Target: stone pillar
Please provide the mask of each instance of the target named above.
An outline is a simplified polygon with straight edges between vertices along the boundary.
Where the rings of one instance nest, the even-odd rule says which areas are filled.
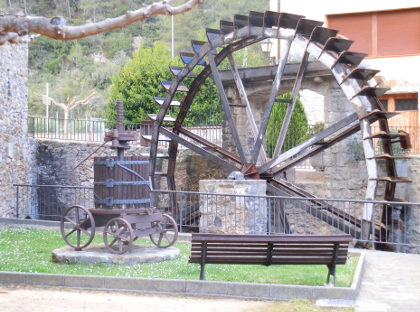
[[[28,110],[27,106],[28,98],[28,44],[12,44],[6,43],[0,47],[0,217],[11,217],[15,216],[16,198],[14,184],[31,182],[31,170],[33,167],[33,152],[35,144],[27,138],[28,131],[27,126]],[[21,211],[20,216],[24,218],[25,212]]]
[[[209,233],[249,234],[267,234],[268,214],[266,199],[252,196],[266,196],[266,180],[200,180],[200,192],[207,193],[215,193],[219,195],[200,195],[200,211],[201,215],[200,222],[200,232]],[[222,195],[224,194],[232,194],[236,196]]]

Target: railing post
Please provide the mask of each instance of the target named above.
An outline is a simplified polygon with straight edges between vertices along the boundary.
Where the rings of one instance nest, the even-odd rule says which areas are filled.
[[[55,125],[56,123],[55,127],[56,133],[56,139],[60,138],[59,137],[59,125],[60,127],[59,123],[58,112],[56,112]]]
[[[16,186],[16,217],[18,220],[19,216],[19,186]]]
[[[180,197],[179,211],[180,217],[179,216],[180,229],[181,234],[182,232],[183,215],[184,199],[185,194],[181,194]]]

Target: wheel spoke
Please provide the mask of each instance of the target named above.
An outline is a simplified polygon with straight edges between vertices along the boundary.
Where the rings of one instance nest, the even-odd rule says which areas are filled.
[[[238,92],[241,99],[242,105],[245,106],[247,118],[249,122],[250,128],[254,137],[254,141],[256,141],[258,134],[258,129],[257,124],[254,117],[251,106],[248,99],[244,86],[237,67],[232,54],[228,54],[228,59]],[[267,162],[267,158],[265,150],[263,146],[261,147],[260,154],[261,162],[265,163]]]
[[[170,240],[171,241],[167,234],[167,232],[166,230],[164,234],[163,232],[163,234],[169,244]]]
[[[308,63],[309,54],[306,50],[298,71],[292,92],[291,97],[291,102],[288,106],[282,124],[280,132],[278,136],[273,158],[277,158],[280,153],[283,146],[287,131],[288,131],[293,111],[296,104],[297,97],[299,92],[305,71]]]
[[[77,230],[77,247],[79,248],[80,247],[81,235],[81,231],[79,230]]]
[[[89,222],[89,219],[86,215],[86,219],[82,221],[79,225],[80,227],[84,225],[88,220]]]
[[[79,224],[80,220],[79,212],[80,208],[78,207],[76,207],[75,210],[75,214],[76,224]]]
[[[161,245],[162,237],[163,239],[163,235],[162,232],[159,236],[158,242],[157,245],[160,246]]]
[[[118,239],[116,238],[112,239],[114,240],[109,244],[110,247],[113,246]]]
[[[81,228],[80,227],[80,231],[84,233],[85,235],[90,236],[91,235],[89,231],[85,229]]]
[[[74,226],[78,225],[73,221],[73,220],[66,216],[65,215],[64,220],[67,220],[65,221],[69,222]]]
[[[265,106],[265,110],[261,120],[261,124],[257,138],[252,153],[251,163],[256,164],[260,152],[264,137],[265,137],[268,124],[274,103],[276,97],[279,91],[284,70],[289,53],[292,42],[293,41],[289,40],[287,46],[286,50],[280,63],[278,64],[275,79],[274,79],[269,99]]]
[[[75,228],[70,231],[70,232],[65,235],[65,238],[69,238],[67,237],[69,236],[75,232],[77,230]]]
[[[223,108],[223,109],[228,120],[229,127],[231,128],[233,138],[235,142],[237,150],[243,164],[247,163],[245,156],[236,126],[233,117],[230,107],[223,85],[217,66],[215,62],[214,57],[211,52],[208,54],[208,58],[211,69],[213,75],[212,76],[217,88],[218,89]]]

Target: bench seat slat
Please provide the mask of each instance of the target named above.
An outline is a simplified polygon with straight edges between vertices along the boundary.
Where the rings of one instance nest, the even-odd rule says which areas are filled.
[[[253,257],[248,259],[244,258],[231,258],[217,257],[214,257],[207,259],[206,264],[266,264],[266,258],[264,257],[259,258]],[[287,259],[289,258],[279,259],[273,258],[271,264],[294,265],[299,265],[303,264],[310,265],[310,264],[317,265],[327,265],[331,263],[331,257],[327,258],[323,258],[317,259],[309,258],[311,259]],[[190,263],[200,263],[201,258],[192,258]],[[345,264],[345,259],[342,260],[338,259],[337,264]]]
[[[281,245],[273,244],[273,249],[279,250],[288,249],[314,249],[312,250],[321,249],[328,249],[332,250],[334,247],[334,245]],[[207,244],[207,248],[208,250],[213,249],[220,249],[224,248],[227,249],[231,248],[242,249],[250,248],[257,249],[266,249],[268,245],[267,242],[266,244],[260,245],[245,245],[221,244],[215,245],[211,244]],[[195,249],[200,249],[201,247],[201,243],[199,244],[192,244],[192,248]],[[342,249],[346,249],[348,248],[348,244],[340,244],[340,248]]]
[[[333,255],[333,250],[331,249],[302,250],[292,249],[284,249],[280,250],[274,249],[273,248],[272,255],[307,255],[305,256],[312,255],[318,255],[322,254]],[[231,248],[229,249],[207,249],[207,254],[217,253],[229,255],[230,254],[246,254],[251,253],[253,254],[258,253],[267,254],[267,249],[239,249]],[[347,255],[347,250],[343,249],[338,249],[338,255]],[[201,250],[197,249],[192,249],[191,252],[201,254]]]
[[[335,269],[337,264],[346,264],[349,244],[353,239],[350,235],[279,235],[239,235],[207,234],[199,233],[192,235],[190,262],[201,264],[200,280],[204,280],[204,270],[205,264],[228,264],[269,265],[327,265],[328,269],[327,283],[329,283],[330,276],[334,276],[334,286],[336,281]]]
[[[194,235],[194,242],[240,242],[244,243],[265,242],[287,242],[291,243],[296,242],[306,243],[304,242],[313,243],[325,243],[344,242],[348,242],[352,240],[351,236],[347,235],[312,235],[308,236],[300,235],[225,235],[203,234],[199,233]]]

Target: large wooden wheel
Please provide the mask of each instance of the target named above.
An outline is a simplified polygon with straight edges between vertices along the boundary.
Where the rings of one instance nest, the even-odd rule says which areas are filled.
[[[366,54],[349,51],[353,41],[340,37],[337,30],[322,27],[322,23],[297,15],[267,11],[263,13],[250,11],[249,16],[235,15],[232,22],[220,21],[220,29],[206,29],[207,42],[192,41],[193,53],[180,53],[185,67],[170,67],[175,79],[171,81],[163,81],[162,86],[167,92],[166,98],[155,98],[160,107],[159,114],[149,116],[155,122],[151,138],[150,163],[151,188],[162,187],[159,181],[162,176],[166,177],[168,189],[175,190],[174,174],[178,144],[183,145],[229,171],[242,171],[248,178],[259,177],[268,180],[268,189],[273,193],[283,195],[285,191],[300,196],[310,197],[310,195],[292,184],[279,178],[282,172],[307,158],[315,155],[360,130],[363,140],[363,147],[366,160],[368,176],[366,199],[375,200],[378,182],[386,182],[385,199],[390,201],[394,200],[396,183],[409,182],[406,178],[398,177],[391,145],[395,135],[390,133],[387,120],[389,116],[378,98],[386,92],[387,88],[379,87],[374,77],[378,71],[358,67]],[[281,152],[299,91],[310,66],[320,66],[335,78],[337,84],[353,107],[354,113],[336,122],[320,133],[286,152]],[[284,56],[274,68],[270,93],[259,124],[252,112],[241,75],[232,55],[236,51],[268,38],[281,39],[286,45]],[[226,120],[236,147],[236,152],[229,151],[187,130],[183,125],[194,98],[200,87],[209,75],[213,79],[219,92]],[[263,147],[263,142],[272,109],[286,76],[288,54],[292,45],[300,46],[304,53],[294,73],[291,95],[286,114],[272,158],[268,158]],[[240,139],[218,67],[226,58],[227,60],[254,137],[253,145],[248,156],[244,151],[244,146]],[[373,205],[366,204],[364,215],[366,237],[373,214]],[[158,145],[160,141],[169,141],[168,154],[158,153]],[[166,114],[171,105],[181,106],[178,114],[175,119]],[[376,162],[380,159],[385,162],[386,176],[379,176]],[[383,154],[379,155],[375,154],[374,139],[382,139]],[[167,172],[160,172],[159,165],[162,157],[168,159]],[[329,207],[329,211],[348,221],[351,216]],[[189,89],[182,83],[187,76],[195,78]],[[186,93],[181,102],[176,101],[174,97],[177,92]],[[373,131],[371,124],[378,121],[380,131]],[[167,125],[172,122],[173,126],[169,130]],[[201,68],[199,73],[193,68]]]
[[[60,228],[62,236],[65,242],[71,247],[79,251],[88,246],[92,241],[94,237],[95,233],[95,223],[91,212],[87,209],[81,206],[76,205],[67,208],[64,212],[61,218],[60,224]]]

